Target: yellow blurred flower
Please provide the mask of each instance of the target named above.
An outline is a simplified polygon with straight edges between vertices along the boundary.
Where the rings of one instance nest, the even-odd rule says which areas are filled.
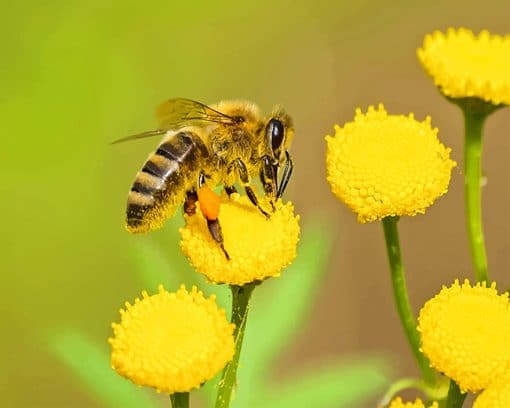
[[[510,407],[510,371],[506,371],[502,376],[495,377],[494,382],[489,385],[476,399],[473,405],[473,408],[506,408]]]
[[[450,149],[441,144],[437,137],[437,129],[432,129],[429,116],[424,122],[417,122],[412,115],[389,115],[380,104],[377,110],[370,106],[366,115],[357,109],[354,121],[346,123],[343,127],[335,126],[335,136],[327,136],[327,178],[334,194],[358,215],[358,221],[363,223],[380,219],[390,216],[414,215],[421,213],[439,197],[447,192],[452,168],[457,164],[450,159]]]
[[[455,381],[463,392],[477,392],[487,387],[493,379],[497,377],[510,368],[510,305],[508,294],[498,295],[495,283],[487,288],[485,282],[471,286],[467,280],[461,286],[457,280],[451,287],[443,287],[440,293],[426,303],[420,311],[418,329],[421,333],[422,351],[430,360],[431,366]]]
[[[269,219],[262,215],[256,207],[244,196],[234,194],[229,198],[223,195],[219,217],[224,239],[224,246],[230,257],[229,261],[218,245],[211,237],[204,217],[197,212],[194,216],[185,216],[186,225],[180,229],[181,237],[181,249],[196,270],[204,275],[212,282],[221,284],[242,285],[256,281],[261,281],[267,278],[280,275],[281,270],[292,262],[296,255],[296,246],[299,239],[299,216],[294,215],[294,208],[290,202],[285,204],[279,201],[275,204],[276,210]],[[263,199],[261,204],[267,208],[269,203]]]
[[[454,98],[476,97],[496,105],[501,104],[510,104],[510,35],[503,36],[493,35],[484,30],[476,37],[471,30],[463,28],[457,30],[450,28],[446,34],[437,31],[425,36],[423,47],[417,50],[418,57],[426,72],[433,78],[435,83],[445,95]]]
[[[172,394],[178,392],[188,392],[215,376],[232,358],[234,351],[233,325],[227,321],[224,310],[217,308],[214,295],[207,299],[194,287],[188,292],[183,285],[176,293],[169,293],[161,285],[158,293],[150,296],[144,290],[141,301],[138,297],[133,305],[126,303],[126,309],[120,311],[122,322],[112,324],[114,336],[108,340],[112,347],[111,360],[112,367],[117,373],[141,386],[151,386],[162,392]]]
[[[426,408],[423,402],[418,398],[413,402],[406,402],[404,403],[401,397],[396,397],[390,404],[387,408]],[[429,408],[438,408],[438,406],[437,402],[433,402],[432,404],[427,407]]]

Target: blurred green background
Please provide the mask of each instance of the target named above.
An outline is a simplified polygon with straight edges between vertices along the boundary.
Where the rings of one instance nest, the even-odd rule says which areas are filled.
[[[417,62],[415,52],[427,32],[459,26],[509,33],[510,4],[507,0],[422,2],[330,1],[187,2],[157,1],[106,2],[94,0],[3,2],[0,32],[0,127],[2,131],[0,201],[2,223],[0,267],[2,279],[1,405],[9,407],[90,407],[103,406],[49,349],[47,340],[64,328],[77,329],[106,353],[110,327],[124,301],[134,299],[146,285],[133,259],[140,248],[151,244],[164,251],[172,267],[187,268],[176,248],[176,221],[150,236],[130,236],[123,228],[125,201],[132,179],[157,141],[149,140],[112,146],[108,143],[124,135],[155,128],[154,107],[168,97],[184,96],[208,103],[230,98],[246,98],[257,102],[266,113],[277,103],[283,104],[294,118],[297,132],[292,150],[297,167],[286,197],[293,200],[306,225],[313,218],[327,221],[320,234],[334,237],[325,274],[317,274],[317,296],[310,296],[307,319],[300,321],[290,345],[278,357],[273,375],[276,380],[314,362],[375,354],[389,358],[393,377],[417,374],[394,311],[380,225],[358,225],[353,215],[334,199],[324,178],[324,135],[331,132],[333,124],[352,120],[355,108],[383,102],[391,113],[414,112],[419,120],[430,114],[442,141],[452,148],[459,167],[454,169],[450,192],[424,215],[402,221],[401,232],[412,302],[418,310],[425,300],[455,278],[472,277],[462,210],[462,126],[460,112],[441,98]],[[510,247],[509,196],[510,109],[493,114],[487,125],[483,169],[489,180],[484,192],[485,225],[491,274],[504,289],[509,286]],[[273,283],[273,302],[285,274]],[[264,336],[263,328],[253,335]]]

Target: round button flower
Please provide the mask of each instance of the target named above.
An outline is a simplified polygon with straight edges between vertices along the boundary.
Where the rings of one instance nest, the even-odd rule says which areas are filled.
[[[151,386],[162,392],[172,394],[178,392],[188,392],[215,376],[232,359],[234,351],[233,325],[228,322],[224,311],[217,307],[214,295],[207,299],[194,287],[188,292],[183,285],[176,293],[169,293],[161,285],[158,293],[151,296],[142,291],[142,299],[136,299],[133,305],[126,303],[126,309],[120,311],[121,317],[120,323],[112,323],[114,336],[108,340],[112,347],[111,360],[112,368],[120,375],[129,379],[140,386]]]
[[[457,30],[450,28],[446,34],[437,31],[426,36],[422,48],[417,50],[418,57],[426,72],[433,78],[436,85],[444,95],[454,98],[476,97],[496,105],[503,104],[510,105],[510,42],[510,35],[503,36],[493,35],[484,30],[476,37],[471,30],[463,28]]]
[[[404,403],[401,397],[396,397],[390,404],[387,408],[426,408],[423,402],[418,398],[413,402],[406,402]],[[428,408],[438,408],[438,406],[437,402],[433,402]]]
[[[327,178],[335,195],[357,214],[359,222],[364,223],[390,216],[414,215],[421,213],[439,197],[447,192],[452,168],[457,164],[450,159],[450,149],[439,142],[436,129],[431,128],[430,117],[422,122],[415,121],[413,114],[408,116],[388,114],[381,104],[377,110],[370,106],[366,115],[357,109],[354,121],[346,123],[343,127],[335,125],[335,136],[326,136],[327,152],[326,156]]]
[[[467,280],[461,286],[457,280],[451,287],[443,287],[439,294],[428,301],[420,311],[418,329],[421,333],[422,351],[430,360],[431,366],[454,380],[463,392],[477,392],[485,388],[496,378],[510,368],[510,305],[508,294],[498,295],[495,282],[488,288],[484,282],[471,286]]]
[[[506,408],[510,407],[510,371],[506,371],[503,375],[496,378],[476,399],[473,405],[473,408]]]
[[[245,196],[234,194],[230,197],[222,196],[219,218],[224,242],[224,247],[230,259],[226,257],[220,246],[211,237],[205,218],[198,212],[191,216],[185,216],[185,226],[180,230],[181,236],[181,249],[196,270],[204,275],[212,282],[220,284],[241,285],[279,275],[283,268],[287,266],[294,260],[300,231],[299,224],[299,216],[294,215],[294,208],[290,202],[283,204],[280,199],[275,205],[276,209],[267,219]],[[262,200],[261,205],[269,209],[269,204],[266,200]]]

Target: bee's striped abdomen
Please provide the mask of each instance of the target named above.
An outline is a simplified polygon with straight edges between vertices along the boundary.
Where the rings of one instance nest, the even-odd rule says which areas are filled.
[[[195,165],[200,158],[207,156],[208,152],[206,146],[197,134],[190,132],[179,132],[168,137],[150,157],[136,177],[128,196],[126,226],[130,232],[146,232],[159,227],[163,224],[164,220],[172,216],[177,206],[183,203],[185,193],[188,188],[189,183],[195,183],[200,169]]]

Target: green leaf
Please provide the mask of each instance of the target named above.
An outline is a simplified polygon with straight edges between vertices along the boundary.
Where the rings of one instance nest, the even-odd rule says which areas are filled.
[[[154,241],[148,240],[140,240],[135,246],[131,252],[135,267],[142,280],[143,286],[149,293],[156,293],[159,285],[163,285],[167,290],[172,291],[176,290],[183,282],[183,273],[180,268],[172,265],[169,260],[169,256],[161,250],[161,249]]]
[[[268,379],[275,360],[292,340],[305,323],[325,272],[325,265],[331,245],[331,238],[324,224],[317,222],[305,226],[296,261],[283,273],[281,278],[268,281],[255,290],[240,363],[238,378],[238,387],[235,392],[231,407],[252,407],[256,408],[281,407],[350,407],[355,406],[383,391],[388,382],[386,365],[379,359],[367,359],[354,362],[326,362],[321,366],[309,367],[306,373],[278,384]],[[204,390],[207,401],[212,402],[217,388],[216,383],[209,383]]]
[[[357,407],[379,393],[383,393],[385,388],[388,384],[389,371],[385,363],[377,359],[366,359],[353,362],[328,362],[326,367],[309,367],[306,374],[282,384],[272,384],[271,390],[264,395],[263,399],[259,398],[247,405],[254,408],[302,408],[315,407],[328,408]]]
[[[163,251],[160,245],[152,240],[140,240],[132,251],[132,255],[136,269],[142,279],[144,287],[151,293],[156,293],[159,285],[163,284],[167,290],[174,291],[178,289],[181,284],[185,283],[188,289],[193,285],[197,286],[207,296],[212,294],[216,295],[217,304],[228,311],[227,316],[231,305],[229,285],[219,285],[210,283],[203,275],[194,271],[190,264],[180,251],[177,236],[174,235],[169,238],[169,243],[164,243],[167,250]],[[178,224],[172,220],[172,230],[178,230]]]
[[[201,277],[192,268],[189,263],[180,250],[179,243],[179,228],[182,224],[182,219],[175,217],[167,222],[167,226],[161,233],[161,238],[164,238],[164,242],[160,245],[153,240],[146,237],[141,237],[137,240],[131,253],[135,267],[141,278],[145,287],[149,293],[155,293],[159,285],[163,284],[166,289],[170,291],[174,291],[178,289],[181,284],[185,284],[189,289],[192,285],[196,285],[200,287]]]
[[[326,270],[325,265],[331,245],[331,237],[323,224],[316,222],[305,226],[302,236],[302,240],[298,248],[298,255],[295,261],[287,270],[283,271],[281,278],[271,280],[255,290],[252,305],[252,310],[247,323],[247,330],[240,362],[242,368],[239,374],[240,382],[255,385],[264,380],[270,370],[272,362],[305,324],[312,305],[314,301],[318,287]],[[238,393],[245,393],[241,388]]]
[[[77,376],[81,380],[81,384],[87,388],[91,394],[95,396],[102,406],[108,407],[139,408],[149,408],[157,406],[153,400],[141,389],[117,374],[110,367],[109,354],[102,348],[87,339],[79,332],[72,330],[64,330],[52,335],[49,339],[49,349],[56,357],[70,368]]]
[[[315,290],[320,281],[321,276],[325,271],[325,264],[331,243],[331,239],[324,225],[318,221],[307,225],[301,235],[303,237],[299,245],[297,257],[293,264],[282,273],[282,277],[266,281],[255,290],[252,300],[250,313],[248,319],[238,375],[238,383],[249,384],[249,387],[239,387],[236,391],[232,406],[245,407],[251,398],[254,391],[259,392],[263,389],[266,377],[274,358],[291,340],[292,336],[304,322],[306,315],[314,298]],[[219,377],[210,381],[203,386],[200,393],[202,397],[209,405],[214,404]],[[231,299],[227,298],[229,291],[222,288],[220,304],[230,308]]]

